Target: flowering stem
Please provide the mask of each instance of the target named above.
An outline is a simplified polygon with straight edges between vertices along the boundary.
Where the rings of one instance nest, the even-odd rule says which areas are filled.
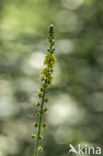
[[[34,156],[38,156],[38,152],[39,138],[41,129],[42,117],[43,112],[42,114],[43,111],[44,101],[45,97],[45,93],[46,91],[44,87],[43,92],[43,93],[41,105],[41,110],[40,115],[38,128],[38,132],[36,141],[36,145],[35,152]]]
[[[39,90],[38,88],[39,95],[38,93],[39,101],[36,101],[36,105],[39,109],[39,110],[36,114],[36,115],[38,119],[38,121],[33,123],[34,127],[37,128],[38,128],[37,135],[34,135],[32,132],[32,138],[36,138],[36,142],[34,156],[38,156],[38,152],[41,151],[39,152],[43,151],[43,147],[41,146],[39,146],[39,140],[43,139],[43,135],[42,137],[41,132],[42,128],[46,128],[47,127],[45,122],[43,123],[42,119],[43,113],[47,113],[48,111],[47,107],[44,108],[44,105],[47,101],[48,103],[48,97],[46,96],[47,90],[51,86],[53,78],[53,73],[55,65],[56,58],[54,53],[55,49],[53,46],[55,44],[54,35],[54,29],[53,25],[50,25],[49,28],[49,34],[48,38],[49,44],[49,49],[47,51],[44,62],[44,66],[41,72],[42,77],[41,78],[42,85],[41,86]]]

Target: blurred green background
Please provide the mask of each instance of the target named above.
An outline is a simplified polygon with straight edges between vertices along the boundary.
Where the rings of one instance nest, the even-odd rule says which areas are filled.
[[[56,50],[56,54],[57,60],[55,72],[55,77],[52,88],[49,91],[49,101],[48,105],[49,111],[46,117],[48,127],[44,132],[45,139],[41,143],[44,148],[44,152],[40,153],[40,156],[68,156],[69,144],[73,144],[76,148],[78,144],[84,144],[96,146],[97,145],[103,147],[103,1],[101,0],[0,0],[0,156],[34,156],[34,148],[35,140],[31,140],[31,133],[34,131],[33,126],[33,122],[35,119],[35,105],[34,103],[37,98],[37,90],[40,86],[40,72],[43,65],[43,61],[48,44],[48,27],[52,22],[55,26]]]

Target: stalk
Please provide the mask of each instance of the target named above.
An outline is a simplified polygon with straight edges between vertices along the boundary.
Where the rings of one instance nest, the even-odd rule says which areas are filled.
[[[43,89],[43,93],[42,100],[41,109],[39,123],[38,128],[38,132],[36,141],[36,145],[35,152],[34,156],[38,156],[38,151],[39,139],[41,128],[42,118],[43,112],[42,114],[43,110],[44,103],[45,95],[45,89]]]
[[[38,132],[37,130],[37,135],[32,134],[32,138],[36,138],[35,149],[34,156],[38,156],[38,152],[43,150],[43,147],[41,146],[39,146],[39,141],[44,138],[43,137],[41,134],[41,131],[42,127],[45,128],[47,127],[45,121],[44,124],[42,120],[43,114],[43,113],[47,113],[47,108],[44,108],[44,105],[47,101],[48,103],[48,97],[46,96],[47,90],[51,86],[53,78],[53,73],[55,65],[56,58],[54,54],[55,48],[53,48],[54,43],[55,45],[54,34],[54,29],[53,25],[50,25],[49,30],[49,34],[48,38],[49,44],[49,49],[47,51],[44,62],[44,66],[41,72],[42,78],[41,76],[41,81],[42,83],[40,89],[38,89],[38,91],[39,101],[35,101],[37,102],[35,103],[38,108],[39,106],[39,109],[36,115],[38,119],[37,119],[38,121],[33,124],[35,128],[37,128]]]

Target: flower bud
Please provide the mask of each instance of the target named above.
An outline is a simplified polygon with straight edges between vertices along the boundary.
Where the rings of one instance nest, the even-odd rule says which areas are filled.
[[[48,52],[50,52],[50,49],[47,49]]]
[[[38,151],[42,152],[43,151],[43,147],[41,146],[39,146],[38,149]]]
[[[42,126],[45,128],[47,128],[47,126],[45,122],[44,122]]]
[[[45,102],[48,102],[48,97],[46,97],[45,100]]]
[[[43,88],[41,87],[42,88],[36,90],[40,93],[43,92]]]
[[[39,137],[40,141],[41,140],[44,138],[41,134]]]
[[[55,44],[55,40],[53,38],[52,43],[53,46]]]
[[[40,104],[37,100],[35,103],[36,106],[39,106]]]
[[[44,81],[45,80],[44,77],[41,77],[41,81]]]
[[[36,117],[39,117],[40,115],[40,113],[38,111],[36,114]]]
[[[48,112],[47,106],[44,110],[45,113],[49,113]]]
[[[41,91],[38,95],[41,99],[42,95],[42,94]]]
[[[37,128],[38,126],[39,125],[35,122],[34,121],[33,126]]]
[[[36,136],[36,135],[32,133],[32,138],[33,140]]]
[[[39,112],[42,113],[43,113],[43,110],[40,109]]]
[[[43,132],[43,128],[41,126],[40,131]]]

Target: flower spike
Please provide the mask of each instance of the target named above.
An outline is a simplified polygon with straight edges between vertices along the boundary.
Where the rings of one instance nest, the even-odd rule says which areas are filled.
[[[36,101],[35,105],[38,106],[39,106],[38,112],[36,113],[36,117],[38,121],[33,124],[37,129],[36,143],[35,147],[35,151],[34,156],[38,156],[38,152],[41,151],[43,151],[43,147],[41,146],[39,146],[39,141],[43,139],[44,138],[41,134],[42,130],[42,127],[47,128],[47,127],[46,123],[42,121],[43,114],[47,113],[48,111],[47,107],[44,108],[44,104],[48,102],[48,96],[46,94],[49,92],[47,91],[51,86],[53,78],[53,74],[55,65],[56,59],[54,52],[55,51],[54,44],[55,46],[54,31],[54,26],[51,24],[49,27],[49,35],[48,37],[49,47],[46,53],[46,55],[44,61],[44,66],[41,72],[41,84],[42,82],[40,89],[36,90],[38,91],[38,95],[39,101]],[[36,137],[33,134],[32,133],[32,138]]]

